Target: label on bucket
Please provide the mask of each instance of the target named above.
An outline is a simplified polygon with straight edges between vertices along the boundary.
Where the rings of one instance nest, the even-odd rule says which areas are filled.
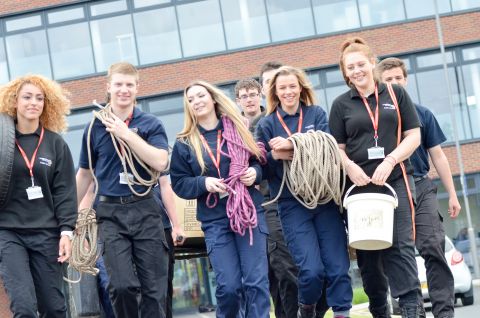
[[[384,222],[383,215],[383,209],[372,209],[367,214],[363,213],[361,214],[357,214],[353,213],[353,222],[348,226],[353,228],[355,230],[382,230]]]

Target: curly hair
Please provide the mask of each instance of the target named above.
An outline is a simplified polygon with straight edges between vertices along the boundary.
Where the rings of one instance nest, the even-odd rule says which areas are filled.
[[[19,93],[23,86],[27,84],[32,84],[41,90],[44,95],[44,108],[39,120],[42,126],[49,130],[59,133],[64,132],[67,128],[67,122],[66,117],[70,112],[70,106],[69,93],[61,87],[58,83],[40,75],[30,74],[13,80],[0,88],[0,112],[6,113],[16,119],[17,111],[16,106]]]

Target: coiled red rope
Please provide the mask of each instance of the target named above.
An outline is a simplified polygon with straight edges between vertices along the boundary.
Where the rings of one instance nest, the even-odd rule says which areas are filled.
[[[226,207],[226,213],[230,221],[230,226],[233,232],[237,233],[243,236],[248,228],[250,236],[250,245],[253,245],[253,238],[252,231],[257,225],[257,217],[256,208],[247,188],[239,179],[249,167],[249,158],[253,155],[249,150],[235,128],[234,123],[226,116],[222,116],[223,130],[222,138],[227,144],[228,154],[223,152],[222,155],[230,158],[229,176],[224,181],[229,194]],[[217,194],[210,193],[207,199],[207,206],[212,208],[218,203]],[[261,151],[260,165],[266,164],[266,151],[263,143],[257,143]],[[210,195],[214,195],[214,203],[209,205]]]

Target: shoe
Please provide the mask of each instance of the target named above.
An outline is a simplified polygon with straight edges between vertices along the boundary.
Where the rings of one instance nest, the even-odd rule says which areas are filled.
[[[316,318],[315,304],[310,305],[306,305],[299,303],[299,306],[297,314],[297,318]]]
[[[405,306],[401,308],[401,317],[404,318],[425,318],[425,312],[422,306]]]

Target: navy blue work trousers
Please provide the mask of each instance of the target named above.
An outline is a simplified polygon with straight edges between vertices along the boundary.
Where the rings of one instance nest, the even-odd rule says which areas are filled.
[[[216,277],[216,293],[217,307],[216,318],[235,318],[244,307],[246,318],[268,318],[270,307],[266,237],[268,233],[263,211],[257,214],[258,226],[252,229],[253,242],[251,246],[248,228],[243,236],[233,232],[230,227],[229,218],[224,218],[202,223],[202,229],[205,235],[205,240],[210,261]]]
[[[299,302],[303,304],[316,304],[320,299],[324,284],[327,283],[327,302],[335,312],[347,311],[351,308],[352,294],[351,282],[348,272],[350,263],[347,248],[346,231],[344,223],[338,207],[332,202],[318,206],[315,210],[310,210],[304,207],[294,199],[288,199],[279,201],[280,216],[285,238],[291,254],[298,268],[298,278]]]
[[[443,225],[443,218],[440,213],[437,197],[437,186],[428,178],[423,178],[415,183],[417,198],[417,203],[415,216],[416,232],[416,246],[418,251],[425,261],[426,273],[430,300],[432,304],[432,311],[434,317],[449,316],[453,317],[454,309],[454,281],[452,273],[445,258],[445,233]]]

